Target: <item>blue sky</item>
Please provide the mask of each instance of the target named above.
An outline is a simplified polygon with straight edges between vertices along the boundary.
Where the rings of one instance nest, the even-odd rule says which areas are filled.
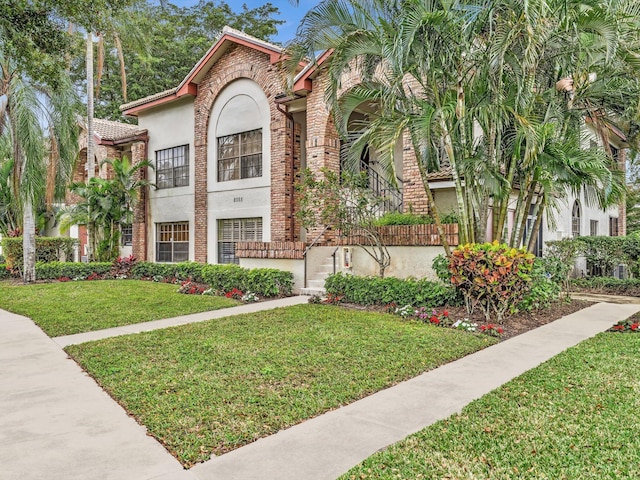
[[[278,34],[273,40],[283,43],[287,42],[293,38],[300,21],[306,12],[318,3],[318,0],[299,0],[297,7],[292,5],[291,0],[270,0],[270,2],[280,10],[280,14],[279,19],[286,20],[284,24],[280,25]],[[236,11],[241,10],[242,4],[246,4],[249,9],[254,8],[262,5],[268,2],[256,0],[226,0],[229,5]],[[192,6],[198,3],[198,0],[169,0],[169,3],[179,6]]]

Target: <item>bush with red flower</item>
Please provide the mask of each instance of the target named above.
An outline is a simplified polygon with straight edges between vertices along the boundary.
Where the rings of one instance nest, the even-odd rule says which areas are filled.
[[[178,292],[179,293],[193,295],[202,295],[207,289],[207,287],[192,281],[185,281],[181,283],[180,289],[179,287]]]
[[[242,300],[243,295],[244,295],[242,291],[236,288],[233,288],[232,290],[225,293],[224,296],[227,298],[238,300]]]
[[[500,337],[504,332],[503,328],[494,324],[490,323],[488,324],[480,325],[478,330],[482,333],[492,336],[496,337]]]
[[[640,319],[632,317],[625,320],[620,321],[609,329],[608,330],[609,332],[630,333],[640,333]]]

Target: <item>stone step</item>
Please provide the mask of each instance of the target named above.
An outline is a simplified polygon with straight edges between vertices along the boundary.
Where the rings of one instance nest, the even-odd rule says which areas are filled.
[[[317,295],[322,297],[325,296],[326,292],[324,288],[318,289],[320,288],[313,288],[307,287],[309,288],[304,288],[300,289],[300,295],[311,295],[309,296]]]

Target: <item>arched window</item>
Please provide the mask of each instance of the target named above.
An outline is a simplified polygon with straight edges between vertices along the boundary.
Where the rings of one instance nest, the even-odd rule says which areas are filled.
[[[573,206],[572,213],[572,236],[575,237],[580,236],[581,232],[580,233],[581,227],[580,210],[580,206],[577,200],[576,200]]]

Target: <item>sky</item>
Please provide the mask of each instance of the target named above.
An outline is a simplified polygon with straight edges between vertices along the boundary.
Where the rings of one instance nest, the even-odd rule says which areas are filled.
[[[278,27],[278,35],[271,40],[284,44],[293,39],[300,21],[306,12],[320,2],[317,0],[298,0],[298,6],[294,6],[292,0],[269,0],[271,4],[277,7],[280,11],[279,19],[286,22]],[[240,11],[244,3],[250,9],[263,5],[268,2],[257,0],[225,0],[231,6],[234,11]],[[198,0],[169,0],[169,2],[177,6],[192,6],[198,3]]]

